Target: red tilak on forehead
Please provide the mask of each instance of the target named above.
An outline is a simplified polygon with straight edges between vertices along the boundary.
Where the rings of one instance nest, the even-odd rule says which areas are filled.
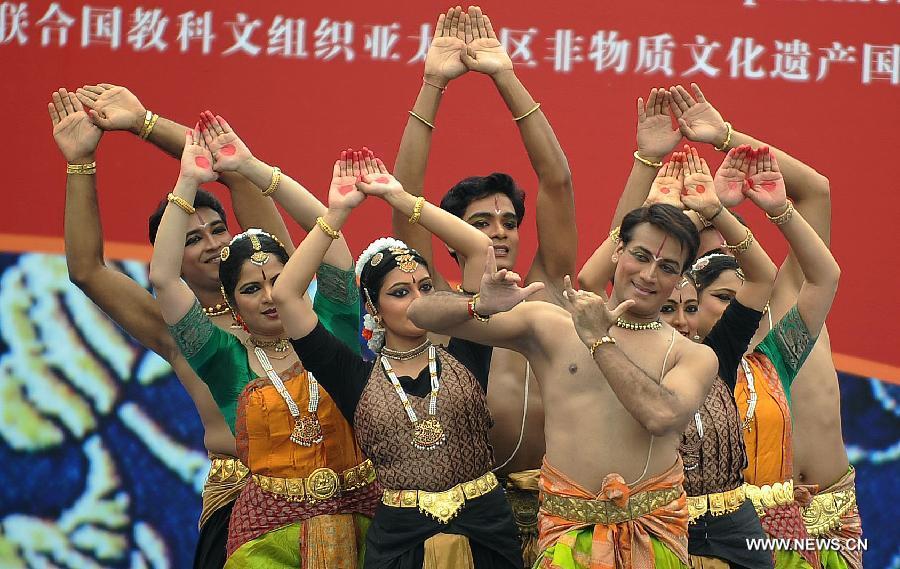
[[[201,228],[207,225],[207,224],[203,218],[199,210],[196,210],[195,212],[200,223],[201,227]]]
[[[660,256],[662,249],[665,245],[667,241],[668,237],[668,234],[666,234],[663,239],[657,251],[654,256],[655,256],[657,260],[660,260]]]

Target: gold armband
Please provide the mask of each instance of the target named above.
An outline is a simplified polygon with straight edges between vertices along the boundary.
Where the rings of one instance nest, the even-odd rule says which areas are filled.
[[[408,113],[412,116],[420,121],[429,127],[433,130],[435,129],[435,128],[434,124],[433,124],[422,117],[412,110],[409,110]]]
[[[82,175],[92,175],[96,173],[96,161],[92,161],[92,162],[84,164],[67,164],[67,174]]]
[[[147,110],[146,113],[143,125],[139,133],[139,137],[143,140],[147,140],[151,133],[155,125],[159,118],[159,115]]]
[[[794,211],[794,207],[792,201],[788,198],[786,208],[782,213],[776,216],[770,216],[767,212],[766,214],[767,218],[775,224],[779,226],[784,224],[788,222],[792,218]]]
[[[325,233],[334,240],[340,239],[340,233],[332,228],[325,220],[322,216],[316,217],[316,225]]]
[[[613,241],[614,243],[618,243],[621,241],[620,232],[620,226],[617,226],[609,232],[609,239]]]
[[[477,312],[475,308],[475,304],[480,297],[480,294],[476,293],[469,300],[467,305],[469,314],[471,317],[480,322],[488,322],[491,316],[485,316]]]
[[[194,214],[196,210],[193,206],[184,199],[170,192],[167,196],[168,202],[175,204],[179,208],[189,215]]]
[[[657,168],[661,168],[663,164],[661,161],[657,162],[653,162],[650,160],[643,157],[639,154],[637,150],[633,154],[634,158],[640,162],[650,167]]]
[[[516,122],[520,121],[524,119],[536,111],[541,107],[541,102],[537,102],[532,108],[522,115],[518,117],[514,117],[513,120]]]
[[[280,183],[281,177],[281,170],[277,167],[273,167],[272,177],[269,186],[261,193],[265,196],[269,196],[275,192],[278,188]]]
[[[615,345],[617,341],[613,337],[606,335],[597,340],[590,346],[589,350],[592,357],[594,356],[596,350],[601,346],[609,344],[610,345]]]
[[[735,245],[730,245],[725,242],[725,248],[734,255],[745,252],[751,247],[755,240],[754,236],[751,230],[747,228],[746,233],[746,237],[739,243]]]
[[[415,203],[412,214],[408,220],[409,224],[417,224],[420,218],[422,210],[426,201],[425,196],[420,196],[416,198]]]
[[[733,130],[731,123],[727,121],[724,123],[727,129],[726,137],[724,141],[721,146],[714,146],[715,150],[724,152],[728,150],[728,146],[731,141]]]

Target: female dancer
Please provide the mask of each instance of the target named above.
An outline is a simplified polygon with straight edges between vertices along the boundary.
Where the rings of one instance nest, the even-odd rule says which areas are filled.
[[[213,158],[197,130],[188,133],[181,164],[181,173],[160,224],[151,265],[150,277],[164,317],[189,364],[209,386],[236,436],[238,455],[253,474],[236,501],[229,528],[227,567],[267,566],[272,563],[297,567],[356,566],[361,550],[357,545],[373,512],[376,495],[371,467],[355,444],[351,428],[334,407],[333,401],[302,366],[286,340],[280,318],[271,298],[272,286],[288,259],[282,243],[267,233],[254,229],[236,236],[219,256],[219,270],[223,295],[247,337],[245,341],[214,326],[194,296],[178,276],[185,225],[198,184],[216,179]],[[353,262],[343,242],[325,256],[325,261],[338,267]],[[235,136],[232,150],[217,146],[217,153],[224,158],[246,148]],[[269,191],[277,188],[281,173],[272,169]],[[222,169],[229,167],[226,158],[214,163]],[[354,346],[355,336],[343,340]],[[213,128],[208,118],[205,130]],[[218,126],[230,129],[223,120]]]
[[[365,164],[335,163],[335,178],[342,181],[330,189],[328,214],[319,220],[320,230],[309,233],[289,262],[276,285],[274,295],[292,344],[306,366],[327,388],[346,417],[353,422],[360,445],[375,464],[378,481],[386,488],[366,539],[366,568],[477,567],[521,568],[522,559],[511,510],[491,469],[493,458],[488,436],[491,419],[485,401],[491,349],[452,338],[446,349],[432,345],[425,332],[411,323],[405,313],[412,300],[432,292],[433,287],[427,264],[417,252],[396,239],[378,239],[359,257],[357,268],[370,323],[376,326],[369,344],[378,355],[376,362],[364,362],[324,329],[302,298],[316,267],[351,212],[367,195],[377,195],[408,217],[410,223],[419,223],[447,243],[457,254],[468,258],[462,286],[469,290],[479,289],[489,238],[451,214],[406,193],[380,162],[367,155]],[[353,186],[361,172],[365,181]],[[508,272],[506,278],[518,280],[518,276]]]

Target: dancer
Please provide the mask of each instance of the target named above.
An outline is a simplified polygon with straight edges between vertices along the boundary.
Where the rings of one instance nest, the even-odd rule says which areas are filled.
[[[567,274],[574,274],[577,248],[573,185],[567,161],[547,117],[517,77],[511,59],[494,32],[490,18],[477,7],[470,7],[467,13],[456,7],[439,16],[434,38],[425,58],[423,82],[406,124],[396,162],[395,175],[412,195],[424,195],[424,179],[438,108],[449,83],[471,71],[489,76],[516,123],[538,181],[536,217],[538,248],[525,276],[525,283],[542,281],[548,285],[533,298],[559,304],[562,300],[562,278]],[[495,419],[490,438],[498,459],[497,473],[501,476],[516,517],[527,567],[531,567],[537,554],[537,481],[544,450],[544,415],[540,389],[525,359],[513,351],[498,349],[493,354],[488,404]],[[513,269],[519,254],[519,230],[525,214],[525,196],[512,177],[502,172],[462,179],[443,197],[440,206],[490,236],[500,268]],[[394,235],[419,251],[435,270],[430,234],[394,212]],[[446,290],[446,280],[433,269],[436,288]]]
[[[238,168],[250,159],[235,134],[230,140],[235,152],[218,147],[211,131],[234,134],[225,121],[207,114],[202,145],[199,126],[187,135],[180,176],[161,221],[149,273],[164,317],[189,364],[209,386],[231,427],[236,430],[238,453],[253,475],[237,499],[229,527],[227,567],[264,566],[275,562],[284,566],[309,567],[315,558],[325,567],[335,563],[356,566],[362,550],[357,544],[364,533],[377,498],[372,469],[355,444],[350,427],[334,407],[333,400],[303,368],[284,337],[282,324],[271,298],[272,285],[287,261],[287,252],[277,238],[256,229],[237,235],[221,252],[219,266],[222,294],[247,336],[245,342],[215,326],[201,308],[196,296],[179,278],[178,265],[184,246],[183,235],[190,216],[195,214],[191,204],[199,184],[216,178],[216,169]],[[353,264],[345,244],[341,241],[325,257],[325,262],[339,269]],[[272,184],[277,187],[279,171],[271,170]],[[207,148],[206,143],[218,149],[215,159]],[[357,310],[355,303],[345,306],[345,313]],[[355,335],[342,340],[355,346]]]
[[[687,540],[688,511],[682,486],[683,468],[677,451],[681,432],[703,401],[716,374],[716,358],[710,349],[685,339],[659,320],[659,310],[696,255],[698,232],[681,211],[671,205],[654,205],[630,212],[622,222],[621,242],[616,252],[616,279],[608,307],[603,297],[572,289],[566,278],[566,311],[544,302],[518,304],[528,292],[499,281],[490,265],[486,269],[479,297],[474,301],[448,292],[415,300],[408,315],[420,327],[488,344],[515,349],[526,355],[541,381],[546,413],[547,452],[542,468],[540,529],[541,567],[572,567],[633,566],[682,567],[688,563]],[[470,313],[491,319],[489,323],[471,321]]]
[[[377,239],[360,257],[356,264],[366,305],[371,347],[378,357],[371,363],[350,352],[325,329],[301,297],[316,267],[352,211],[370,194],[385,200],[414,224],[422,224],[469,261],[462,286],[477,290],[481,271],[477,269],[490,245],[486,236],[448,213],[405,192],[379,161],[357,154],[353,166],[341,161],[334,165],[335,180],[329,192],[329,211],[298,247],[275,286],[274,296],[294,347],[306,366],[330,392],[346,418],[352,422],[362,449],[373,460],[384,493],[367,536],[365,568],[476,567],[521,568],[521,554],[511,513],[491,469],[493,458],[487,436],[491,418],[485,403],[491,349],[452,338],[446,349],[432,345],[424,331],[410,322],[405,312],[413,299],[431,296],[433,287],[425,258],[396,239]],[[359,175],[366,181],[354,185]]]

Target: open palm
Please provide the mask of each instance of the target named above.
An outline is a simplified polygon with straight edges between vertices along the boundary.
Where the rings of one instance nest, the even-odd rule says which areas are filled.
[[[748,158],[749,147],[743,146],[731,149],[717,171],[714,178],[714,187],[720,201],[724,206],[730,208],[734,207],[743,201],[745,197],[743,191],[747,184],[747,175],[743,164]]]
[[[91,121],[74,94],[67,92],[64,88],[52,94],[52,102],[48,104],[53,126],[53,136],[60,150],[68,162],[78,159],[88,157],[94,153],[102,135],[102,131]]]
[[[465,37],[462,20],[463,16],[460,8],[454,8],[439,16],[435,29],[435,34],[426,56],[424,75],[432,81],[437,81],[439,86],[444,86],[450,81],[469,71],[459,56],[465,49]]]
[[[493,29],[490,19],[482,13],[480,8],[471,6],[464,19],[465,23],[466,51],[462,58],[466,66],[471,70],[490,75],[494,75],[503,71],[513,69],[513,64],[507,52],[498,39]]]
[[[84,105],[93,111],[92,118],[97,125],[104,130],[131,130],[136,133],[142,128],[146,110],[136,96],[124,87],[104,83],[96,85],[87,85],[77,90],[77,96]]]

